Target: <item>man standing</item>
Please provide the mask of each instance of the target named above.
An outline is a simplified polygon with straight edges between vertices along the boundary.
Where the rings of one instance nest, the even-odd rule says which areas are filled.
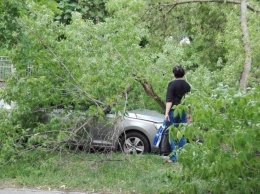
[[[184,69],[180,66],[175,66],[173,69],[173,74],[175,78],[175,79],[169,82],[167,90],[166,99],[166,101],[165,120],[169,122],[168,126],[172,125],[173,123],[176,127],[181,123],[186,123],[187,117],[185,112],[183,110],[183,113],[174,117],[174,111],[173,106],[176,105],[180,104],[182,99],[186,93],[190,92],[191,88],[189,84],[183,79],[185,73]],[[181,148],[185,145],[186,141],[183,135],[182,137],[178,143],[178,148]],[[175,140],[171,138],[171,150],[172,152],[176,152],[175,144]],[[175,153],[171,156],[169,161],[176,162],[177,162],[177,158],[176,153]]]

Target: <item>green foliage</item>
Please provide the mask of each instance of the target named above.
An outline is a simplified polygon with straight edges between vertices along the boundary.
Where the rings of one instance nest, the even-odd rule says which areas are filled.
[[[178,47],[182,47],[183,51],[182,55],[175,54],[177,63],[184,61],[188,64],[188,67],[192,69],[202,65],[207,67],[210,69],[215,70],[223,66],[223,64],[216,65],[218,61],[222,60],[225,65],[226,58],[224,56],[227,51],[221,44],[217,44],[217,37],[223,35],[223,29],[225,28],[226,20],[226,12],[235,8],[220,4],[217,7],[215,4],[199,3],[181,4],[173,8],[173,4],[167,1],[156,4],[152,2],[146,14],[145,21],[149,26],[150,31],[153,36],[153,40],[154,44],[162,45],[162,41],[167,37],[171,37],[171,43]],[[190,38],[191,44],[189,45],[181,45],[178,43],[185,37]]]
[[[134,7],[126,12],[123,10],[118,11],[114,19],[109,19],[104,23],[100,23],[95,25],[90,21],[85,22],[79,13],[74,13],[71,25],[63,26],[58,24],[52,20],[54,13],[43,7],[39,12],[39,5],[30,5],[31,15],[20,19],[20,22],[23,26],[24,35],[19,39],[20,43],[13,51],[13,62],[15,65],[16,73],[9,83],[10,87],[6,89],[5,95],[7,99],[11,99],[16,101],[21,109],[29,106],[33,109],[37,108],[50,106],[50,104],[58,105],[62,103],[66,106],[70,103],[77,105],[81,103],[85,104],[86,109],[92,105],[105,106],[116,102],[121,99],[120,106],[124,105],[124,98],[120,97],[122,92],[128,87],[136,83],[133,74],[137,72],[141,75],[149,74],[148,69],[152,59],[147,56],[146,50],[142,49],[139,44],[143,37],[147,34],[146,30],[137,24],[136,16],[132,12],[137,10],[138,6]],[[28,74],[28,66],[32,69],[32,73]],[[121,22],[127,20],[129,22]]]
[[[16,154],[23,149],[22,144],[23,144],[24,136],[24,131],[20,126],[13,123],[16,118],[13,114],[11,114],[9,110],[6,110],[2,108],[0,108],[0,136],[0,148],[1,146],[0,153],[0,164],[2,164],[8,161],[15,161],[16,157]]]
[[[86,20],[91,20],[95,22],[95,23],[102,22],[104,21],[108,14],[105,8],[105,3],[106,5],[107,0],[93,0],[95,1],[89,0],[83,0],[79,1],[69,0],[57,0],[58,4],[58,7],[61,11],[61,13],[56,15],[55,20],[65,24],[70,24],[72,19],[72,14],[75,10],[76,11],[82,14],[82,18]]]
[[[0,13],[1,11],[0,19],[1,23],[0,24],[0,31],[1,29],[0,38],[0,50],[2,54],[1,48],[2,49],[8,49],[8,50],[15,46],[19,41],[18,40],[20,36],[22,36],[23,31],[20,29],[22,29],[20,25],[21,25],[18,21],[19,18],[24,16],[25,15],[29,14],[27,4],[30,3],[34,3],[34,1],[32,0],[22,1],[24,0],[2,0],[0,3]],[[37,3],[46,7],[56,12],[57,11],[55,2],[51,0],[48,1],[48,2],[40,0],[37,0]]]
[[[187,101],[191,102],[192,106],[193,123],[183,126],[185,136],[188,140],[203,138],[204,142],[200,143],[191,140],[179,153],[179,161],[183,166],[182,185],[178,187],[175,187],[176,176],[172,176],[172,193],[180,193],[178,192],[191,193],[195,192],[200,193],[210,192],[217,193],[257,193],[259,186],[258,182],[260,169],[259,162],[259,147],[260,143],[259,138],[260,134],[259,131],[260,127],[259,118],[260,109],[259,102],[260,92],[259,87],[248,91],[248,93],[238,92],[226,86],[220,86],[213,90],[209,94],[199,91],[192,94],[186,97]]]
[[[7,48],[10,46],[17,43],[16,42],[17,38],[21,32],[20,33],[20,28],[17,22],[17,17],[19,17],[19,10],[22,6],[21,2],[17,1],[9,1],[5,0],[0,2],[0,9],[1,13],[0,18],[1,23],[0,24],[0,29],[1,33],[0,34],[0,43],[1,41],[0,49]]]

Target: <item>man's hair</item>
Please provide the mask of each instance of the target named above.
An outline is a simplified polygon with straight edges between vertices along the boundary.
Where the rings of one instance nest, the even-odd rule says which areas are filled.
[[[176,78],[181,78],[185,75],[185,71],[182,67],[178,65],[179,66],[175,66],[173,69],[173,73]]]

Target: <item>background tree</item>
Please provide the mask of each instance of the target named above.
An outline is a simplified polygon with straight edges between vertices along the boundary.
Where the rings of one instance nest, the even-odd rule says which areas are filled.
[[[17,37],[19,36],[20,32],[20,28],[16,20],[17,17],[19,17],[19,7],[23,6],[22,5],[19,1],[9,1],[5,0],[0,2],[0,9],[1,13],[0,20],[1,21],[0,28],[1,31],[0,36],[0,40],[1,44],[0,47],[1,49],[6,48],[8,48],[15,44],[17,41]]]
[[[236,43],[235,47],[241,46],[242,34],[242,30],[238,31],[236,29],[242,29],[238,19],[240,12],[240,2],[228,1],[184,1],[176,2],[160,1],[157,5],[155,0],[150,5],[150,7],[146,22],[148,22],[151,30],[151,33],[156,37],[149,41],[160,44],[165,36],[170,36],[173,44],[177,45],[183,37],[189,37],[192,43],[190,45],[186,46],[179,45],[177,49],[181,47],[181,53],[177,51],[175,56],[176,62],[184,62],[188,69],[190,67],[193,69],[199,66],[205,66],[211,70],[218,71],[224,69],[222,68],[230,69],[231,71],[223,71],[231,75],[232,79],[228,79],[225,83],[233,85],[238,83],[243,68],[242,68],[237,55],[232,58],[228,57],[228,53],[233,52],[241,53],[241,50],[236,51],[224,45]],[[250,5],[247,4],[246,6],[252,16],[258,17],[258,7],[253,0]],[[233,25],[232,31],[226,30],[229,24]],[[234,35],[229,37],[225,33],[229,32]],[[233,21],[226,21],[232,16]],[[258,55],[257,51],[252,54],[254,55]],[[233,59],[236,60],[236,64],[233,63]],[[226,74],[222,79],[227,78]],[[235,43],[236,38],[239,42]],[[258,36],[253,35],[255,39]],[[230,66],[234,67],[232,71]],[[241,58],[245,58],[242,54]],[[162,31],[157,29],[163,29]],[[230,65],[230,62],[234,64]],[[256,68],[258,65],[256,62]]]
[[[243,40],[245,55],[245,62],[244,69],[241,75],[240,83],[240,87],[245,90],[247,86],[248,79],[251,68],[252,58],[251,48],[249,34],[248,35],[247,18],[247,2],[246,0],[242,0],[241,3],[241,23]]]
[[[82,14],[82,18],[86,20],[91,20],[97,23],[101,21],[104,21],[108,14],[105,8],[105,3],[106,5],[107,0],[96,0],[92,1],[90,0],[80,0],[82,1],[76,0],[57,0],[58,6],[58,7],[61,11],[60,13],[55,16],[55,20],[65,24],[69,24],[71,22],[72,16],[72,12],[76,11],[81,13]]]

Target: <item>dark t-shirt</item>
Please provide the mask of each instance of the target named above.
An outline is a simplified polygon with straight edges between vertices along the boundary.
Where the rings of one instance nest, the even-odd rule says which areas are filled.
[[[185,80],[181,79],[177,79],[170,82],[169,82],[167,90],[166,98],[166,102],[172,102],[172,106],[180,104],[182,98],[186,93],[190,92],[191,88],[190,86]]]

